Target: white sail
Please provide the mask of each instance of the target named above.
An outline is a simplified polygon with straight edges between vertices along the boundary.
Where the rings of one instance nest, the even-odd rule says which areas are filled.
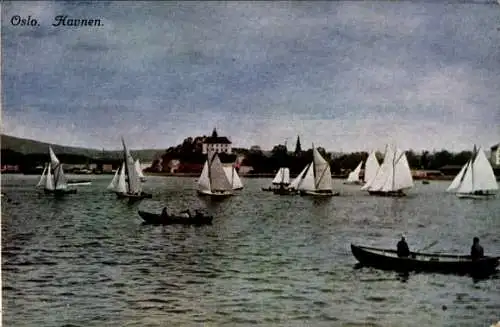
[[[211,190],[209,174],[209,167],[208,160],[206,160],[202,172],[199,178],[198,179],[198,189],[201,191],[209,191]]]
[[[233,189],[241,189],[243,188],[243,184],[235,168],[233,166],[232,170],[233,174]]]
[[[405,152],[397,148],[395,155],[395,161],[393,165],[393,175],[391,179],[392,184],[384,186],[383,190],[392,191],[405,190],[413,187],[413,179],[407,158]]]
[[[302,191],[316,191],[314,175],[314,165],[311,163],[308,167],[303,179],[301,181],[298,186],[298,189]]]
[[[127,177],[127,184],[128,192],[132,194],[137,194],[142,192],[142,186],[139,177],[135,168],[135,164],[134,160],[126,146],[123,137],[122,142],[124,150],[124,158]]]
[[[452,191],[454,190],[458,193],[472,193],[478,191],[493,191],[498,190],[498,185],[492,168],[483,150],[480,148],[476,153],[474,158],[471,159],[461,170],[448,189]],[[455,180],[461,175],[462,175],[460,179],[455,184]],[[458,186],[454,185],[458,183]]]
[[[35,186],[38,187],[43,186],[45,185],[47,176],[46,177],[47,167],[47,163],[44,167],[44,169],[41,176],[39,181],[37,185]]]
[[[135,164],[134,162],[135,168],[140,179],[144,179],[146,177],[144,177],[142,169],[140,163],[139,159],[136,159]]]
[[[317,149],[313,147],[313,156],[314,178],[314,190],[318,191],[319,190],[332,190],[332,180],[330,166],[328,162],[323,158]]]
[[[498,184],[491,165],[481,147],[477,154],[473,164],[473,170],[474,178],[473,187],[474,191],[491,191],[498,190]]]
[[[283,167],[279,169],[274,178],[272,182],[272,184],[279,185],[281,184],[286,185],[290,184],[289,169],[290,168],[284,167]]]
[[[226,172],[226,177],[227,177],[231,184],[233,189],[239,189],[243,188],[243,185],[234,167],[228,166],[223,166],[225,174]]]
[[[113,178],[110,183],[107,187],[107,189],[112,190],[116,190],[116,187],[118,183],[119,176],[120,170],[120,166],[116,171],[113,177]]]
[[[217,154],[215,153],[212,158],[211,163],[209,166],[209,174],[211,187],[211,191],[228,191],[232,190],[232,186],[230,182],[227,177],[222,164]]]
[[[375,177],[362,187],[362,190],[381,191],[383,187],[387,180],[392,177],[393,171],[394,152],[391,147],[387,144],[383,162],[378,171]]]
[[[309,164],[304,167],[304,168],[296,178],[290,183],[289,188],[292,189],[298,189],[298,187],[304,176],[310,164]]]
[[[54,174],[54,178],[53,176],[54,181],[54,185],[55,189],[60,190],[66,189],[67,187],[67,183],[65,175],[63,169],[62,164],[58,159],[50,146],[49,147],[49,152],[51,163],[52,168],[53,166]]]
[[[368,157],[365,164],[364,178],[364,182],[367,183],[373,179],[375,177],[380,166],[376,157],[376,152],[372,151]]]
[[[460,171],[453,180],[452,182],[447,189],[448,193],[449,192],[455,191],[459,187],[461,183],[467,168],[470,164],[471,160],[469,160],[461,169]]]
[[[52,166],[54,168],[61,163],[59,161],[58,159],[50,146],[49,147],[49,153]]]
[[[54,184],[53,177],[51,171],[51,164],[49,163],[47,168],[47,172],[45,182],[45,189],[49,190],[53,190],[55,189]]]
[[[355,169],[348,175],[347,182],[355,182],[359,181],[359,177],[362,165],[363,162],[361,161]]]
[[[125,163],[123,163],[119,170],[120,173],[119,174],[116,186],[114,190],[119,193],[127,193],[127,188],[125,168]]]
[[[375,191],[390,192],[404,190],[413,187],[413,180],[405,152],[399,149],[393,150],[391,146],[388,145],[386,149],[384,160],[376,176],[367,188],[370,191]]]

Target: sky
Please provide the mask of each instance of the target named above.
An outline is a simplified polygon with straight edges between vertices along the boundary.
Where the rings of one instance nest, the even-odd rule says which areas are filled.
[[[105,149],[120,149],[122,135],[131,149],[152,148],[161,149],[177,145],[188,136],[209,135],[215,126],[220,136],[227,136],[236,148],[257,145],[266,150],[286,141],[292,149],[299,134],[303,149],[313,144],[334,152],[382,150],[387,142],[404,149],[468,151],[476,144],[487,149],[500,141],[500,4],[477,0],[473,2],[348,1],[342,2],[296,1],[242,2],[146,1],[102,2],[81,1],[69,2],[4,1],[2,7],[2,133],[64,145]],[[52,26],[56,16],[100,19],[103,27]],[[13,15],[35,18],[40,26],[12,26]]]

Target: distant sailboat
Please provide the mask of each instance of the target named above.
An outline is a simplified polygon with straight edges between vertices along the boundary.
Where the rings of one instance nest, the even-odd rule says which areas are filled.
[[[290,172],[289,168],[285,167],[281,167],[276,174],[272,181],[270,186],[261,188],[264,191],[274,191],[278,188],[282,188],[287,187],[290,183]]]
[[[329,163],[325,160],[313,145],[313,161],[308,165],[304,177],[300,181],[297,187],[301,195],[328,196],[339,195],[339,192],[334,193],[332,189],[332,180],[330,167]]]
[[[140,199],[148,198],[152,198],[152,195],[147,193],[143,192],[141,183],[140,178],[135,167],[135,163],[133,158],[130,153],[125,144],[123,137],[122,138],[123,149],[124,157],[124,169],[121,168],[117,184],[117,191],[115,192],[119,198]],[[125,184],[125,189],[121,189],[123,184]]]
[[[372,151],[368,157],[365,163],[364,178],[363,177],[364,183],[367,183],[373,179],[376,175],[380,167],[379,163],[376,157],[376,152]]]
[[[76,189],[69,189],[62,165],[56,156],[51,147],[49,147],[50,162],[46,165],[39,182],[38,181],[37,187],[43,185],[45,193],[57,195],[72,194],[76,193]]]
[[[134,162],[135,168],[136,170],[141,182],[145,182],[146,180],[146,179],[143,173],[139,159],[136,159],[135,164]]]
[[[197,191],[199,195],[205,195],[210,196],[216,198],[222,198],[232,196],[233,194],[232,192],[233,188],[231,183],[227,176],[223,166],[216,152],[212,155],[209,154],[207,160],[204,165],[202,172],[198,180],[198,189]]]
[[[354,184],[358,185],[361,184],[360,175],[362,164],[363,162],[361,161],[355,169],[351,172],[349,174],[345,183],[343,184]]]
[[[224,171],[233,188],[233,190],[239,190],[243,189],[243,184],[235,168],[234,167],[224,166]]]
[[[384,157],[384,161],[378,170],[377,175],[361,188],[363,190],[368,190],[370,195],[389,196],[406,196],[403,191],[413,187],[413,180],[407,159],[404,151],[397,149],[394,151],[390,145],[387,145]]]
[[[448,192],[455,192],[459,198],[470,198],[477,199],[490,198],[495,196],[495,193],[498,189],[498,185],[492,167],[481,147],[476,151],[475,145],[471,159],[465,164],[447,189]]]

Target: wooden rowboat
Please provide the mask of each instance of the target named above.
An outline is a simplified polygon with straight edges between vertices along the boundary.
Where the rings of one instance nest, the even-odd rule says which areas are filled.
[[[212,225],[213,216],[203,215],[196,215],[191,217],[187,216],[178,216],[170,215],[165,217],[161,214],[148,212],[144,211],[137,211],[146,224],[159,225],[171,225],[175,224],[188,225]]]
[[[470,256],[465,255],[440,254],[411,252],[410,257],[404,258],[397,257],[397,250],[389,249],[376,248],[351,244],[351,250],[354,256],[363,266],[367,266],[383,270],[389,270],[403,272],[408,272],[412,271],[419,272],[431,272],[446,273],[464,275],[468,274],[478,276],[490,275],[496,271],[496,268],[499,264],[499,257],[485,257],[478,260],[472,260]]]

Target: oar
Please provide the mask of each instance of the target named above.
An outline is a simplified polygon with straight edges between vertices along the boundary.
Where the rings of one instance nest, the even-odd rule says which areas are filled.
[[[430,248],[438,243],[437,239],[436,241],[433,242],[424,247],[417,251],[413,251],[416,252],[421,252],[426,250]]]

